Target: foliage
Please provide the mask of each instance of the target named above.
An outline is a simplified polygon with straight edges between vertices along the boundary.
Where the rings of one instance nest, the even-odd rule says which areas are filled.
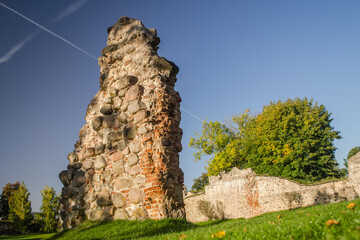
[[[13,183],[15,184],[8,183],[3,187],[3,191],[1,195],[0,196],[0,218],[1,220],[5,220],[9,219],[9,200],[10,198],[13,194],[19,187],[20,186],[20,182]]]
[[[335,159],[335,149],[333,141],[340,138],[339,132],[335,131],[331,125],[332,120],[329,113],[324,106],[305,98],[302,100],[297,98],[293,100],[271,102],[269,106],[265,106],[262,113],[256,116],[247,129],[247,136],[249,142],[247,158],[249,167],[253,168],[257,173],[286,177],[294,179],[304,179],[315,180],[332,177],[339,175],[338,164]]]
[[[194,182],[192,186],[191,191],[194,192],[202,191],[206,188],[204,187],[209,184],[209,179],[207,173],[202,173],[199,177],[194,179],[193,182]]]
[[[349,152],[346,159],[344,159],[344,164],[347,170],[348,166],[348,161],[351,157],[355,156],[359,151],[360,153],[360,146],[355,146],[357,147],[353,147]]]
[[[246,165],[246,161],[244,151],[245,130],[247,125],[253,118],[247,111],[240,116],[232,118],[237,127],[228,126],[217,121],[213,122],[212,121],[208,122],[204,121],[203,124],[202,135],[196,134],[199,138],[191,138],[190,141],[189,146],[199,150],[195,154],[195,161],[201,160],[202,157],[206,155],[213,155],[213,156],[208,164],[207,170],[209,176],[216,175],[223,171],[229,171],[234,167],[242,168]]]
[[[190,146],[199,150],[194,155],[196,160],[200,160],[205,155],[213,155],[207,167],[209,177],[223,171],[229,171],[233,166],[241,169],[250,167],[257,173],[284,177],[295,179],[315,180],[334,177],[342,177],[335,158],[335,149],[333,141],[340,138],[339,132],[334,130],[331,124],[332,120],[329,113],[324,106],[306,98],[302,99],[297,98],[292,100],[273,102],[263,108],[262,112],[257,115],[250,115],[248,111],[238,116],[233,117],[231,124],[222,124],[218,122],[203,122],[203,128],[201,137],[197,133],[197,138],[191,138]]]
[[[31,203],[28,198],[30,194],[27,189],[24,183],[22,183],[16,191],[14,191],[12,196],[10,197],[9,202],[9,209],[10,207],[9,216],[9,220],[11,221],[14,228],[22,233],[25,233],[33,217],[31,213]]]
[[[56,193],[54,189],[47,186],[45,186],[45,188],[41,191],[42,199],[42,205],[40,208],[40,213],[36,214],[36,218],[39,222],[41,225],[41,231],[46,232],[53,232],[57,230],[57,227],[59,219],[59,196],[56,196]]]
[[[162,239],[177,240],[181,237],[194,240],[205,240],[212,239],[211,236],[222,231],[226,233],[223,239],[320,239],[328,240],[343,239],[360,239],[359,219],[360,209],[360,199],[350,202],[345,202],[322,205],[264,214],[250,219],[242,219],[211,221],[202,223],[194,224],[189,223],[184,220],[172,219],[136,221],[116,221],[104,223],[86,221],[79,227],[68,231],[64,231],[57,234],[51,239],[59,239],[63,240],[72,239],[141,239],[155,240]],[[329,220],[335,220],[339,224],[325,225]],[[354,209],[348,209],[349,203],[355,203]]]

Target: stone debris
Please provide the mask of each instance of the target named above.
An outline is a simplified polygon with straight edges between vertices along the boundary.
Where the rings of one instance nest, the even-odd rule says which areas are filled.
[[[100,89],[88,106],[85,118],[87,122],[81,129],[73,152],[68,155],[69,164],[68,169],[61,172],[59,176],[64,186],[61,196],[61,213],[60,228],[69,229],[77,225],[86,218],[94,220],[184,218],[185,214],[182,192],[183,188],[183,173],[179,167],[179,152],[181,148],[182,131],[179,126],[181,117],[179,108],[181,99],[178,92],[174,90],[178,68],[175,64],[157,55],[157,51],[160,40],[155,29],[148,29],[138,20],[127,17],[121,17],[116,24],[108,29],[108,37],[107,46],[101,51],[102,55],[98,60],[100,67]]]

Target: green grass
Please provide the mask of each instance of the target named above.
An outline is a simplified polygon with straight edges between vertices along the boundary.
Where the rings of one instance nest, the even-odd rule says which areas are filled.
[[[51,239],[54,235],[55,237],[55,233],[50,233],[52,234],[30,234],[9,236],[0,236],[0,239],[7,239],[5,240],[18,239],[25,240],[30,239],[34,240]]]
[[[64,231],[53,236],[47,235],[43,235],[49,239],[146,239],[189,239],[204,240],[212,239],[211,235],[221,231],[225,231],[225,236],[221,239],[327,239],[360,239],[360,199],[353,201],[357,206],[352,210],[346,208],[350,202],[344,202],[325,205],[321,205],[265,214],[251,219],[221,220],[195,224],[189,223],[183,220],[167,219],[156,221],[149,220],[143,221],[117,221],[104,223],[87,221],[77,228],[69,231]],[[338,221],[339,224],[327,226],[326,222],[332,219]],[[1,239],[25,239],[23,238],[0,238]]]

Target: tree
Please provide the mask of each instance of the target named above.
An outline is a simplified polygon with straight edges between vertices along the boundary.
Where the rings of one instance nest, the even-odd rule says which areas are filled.
[[[13,183],[15,184],[8,183],[3,187],[3,191],[1,195],[0,196],[0,218],[1,220],[5,220],[9,219],[9,200],[15,191],[19,188],[20,184],[20,182]]]
[[[17,230],[24,234],[27,230],[28,227],[33,217],[31,213],[31,203],[28,198],[30,194],[27,189],[24,183],[22,181],[22,183],[9,199],[9,209],[10,207],[9,215],[9,219],[11,222],[15,230]]]
[[[207,173],[202,173],[199,177],[194,179],[193,182],[194,182],[192,186],[191,191],[195,192],[202,191],[206,188],[204,187],[209,184],[209,179]]]
[[[213,155],[206,168],[209,176],[217,175],[222,171],[230,171],[232,167],[237,167],[241,169],[246,166],[245,151],[245,129],[255,116],[250,115],[248,110],[243,114],[232,119],[233,123],[223,124],[217,121],[213,122],[212,121],[208,122],[204,121],[203,124],[202,135],[196,134],[198,138],[191,138],[190,141],[189,146],[199,150],[195,153],[194,152],[195,161],[199,161],[204,155]]]
[[[279,101],[277,103],[271,102],[270,105],[264,107],[263,112],[257,115],[247,128],[247,137],[249,141],[247,156],[248,162],[248,167],[253,168],[258,173],[285,177],[295,179],[316,180],[331,177],[338,177],[340,173],[335,157],[335,148],[333,142],[336,139],[340,139],[340,133],[331,126],[332,119],[330,118],[331,114],[327,111],[324,105],[320,105],[312,100],[295,98],[294,100],[289,99],[285,102]]]
[[[249,111],[232,118],[232,122],[226,125],[218,122],[204,122],[202,135],[191,139],[190,146],[196,148],[195,158],[199,160],[203,155],[213,155],[207,167],[208,175],[215,175],[222,171],[228,171],[233,167],[246,168],[251,167],[257,174],[265,174],[296,179],[314,180],[332,177],[339,177],[341,174],[335,159],[333,140],[340,138],[340,134],[331,125],[331,115],[324,106],[310,100],[297,98],[285,101],[271,102],[270,105],[264,107],[262,112],[257,115],[249,115]]]
[[[360,153],[360,146],[356,146],[358,147],[353,147],[349,152],[346,159],[344,159],[344,164],[347,170],[348,166],[348,161],[351,157],[355,156],[359,151]]]
[[[59,198],[56,194],[55,190],[52,188],[47,187],[49,186],[45,186],[45,188],[41,191],[42,199],[42,205],[40,208],[40,213],[36,215],[36,219],[40,222],[41,226],[41,231],[48,232],[53,232],[57,230],[57,226],[59,221]]]

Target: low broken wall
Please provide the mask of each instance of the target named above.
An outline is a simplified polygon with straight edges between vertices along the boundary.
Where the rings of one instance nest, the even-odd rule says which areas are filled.
[[[257,176],[252,169],[239,170],[238,168],[233,168],[229,173],[222,173],[218,176],[210,177],[210,184],[205,187],[205,193],[196,195],[189,193],[185,199],[185,204],[187,220],[191,222],[198,222],[210,220],[212,218],[223,218],[227,219],[248,218],[256,216],[264,213],[314,205],[351,200],[358,198],[360,194],[360,153],[350,159],[348,163],[349,173],[348,179],[341,181],[336,181],[314,185],[305,185],[289,180],[277,177],[265,176]]]

